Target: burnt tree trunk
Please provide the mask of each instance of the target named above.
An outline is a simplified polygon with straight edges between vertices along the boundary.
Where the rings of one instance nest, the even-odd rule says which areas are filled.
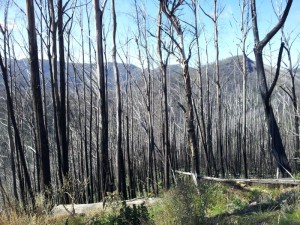
[[[62,173],[65,179],[66,178],[68,177],[69,169],[69,156],[67,136],[66,115],[66,90],[65,71],[64,42],[64,36],[63,13],[63,9],[62,0],[59,0],[57,4],[58,4],[57,22],[58,36],[59,49],[60,81],[60,103],[59,122],[60,142],[61,146],[62,166]]]
[[[289,0],[283,13],[281,18],[277,24],[264,38],[265,39],[260,40],[259,36],[257,20],[256,2],[255,0],[251,0],[252,23],[254,40],[255,44],[254,51],[256,62],[257,72],[259,83],[260,92],[264,106],[266,121],[267,119],[268,129],[269,134],[271,137],[271,144],[272,152],[275,158],[277,165],[281,172],[282,176],[285,176],[292,171],[291,170],[285,151],[282,141],[281,136],[277,122],[275,118],[273,110],[270,99],[278,78],[280,71],[280,66],[283,48],[284,44],[282,43],[280,48],[275,77],[269,89],[268,88],[264,66],[263,57],[263,49],[280,29],[284,24],[287,17],[292,4],[293,0]]]
[[[6,92],[7,99],[7,103],[9,107],[9,113],[14,132],[15,136],[15,139],[17,154],[20,158],[21,167],[22,167],[24,173],[25,183],[28,189],[29,195],[30,196],[33,207],[35,207],[35,199],[31,183],[31,181],[26,161],[24,153],[21,139],[19,130],[17,125],[13,103],[10,92],[8,81],[8,76],[7,69],[4,65],[1,54],[0,52],[0,64]],[[21,194],[22,194],[21,198],[23,203],[25,204],[25,198],[24,193],[25,195],[24,189],[21,188]],[[22,177],[20,176],[19,176],[19,180]],[[18,172],[19,175],[22,173]]]
[[[113,0],[111,1],[113,24],[113,46],[112,55],[114,74],[116,86],[116,101],[117,119],[117,141],[116,145],[117,153],[117,184],[118,192],[123,194],[122,195],[123,199],[127,199],[126,182],[126,175],[124,158],[122,146],[122,118],[121,93],[119,77],[119,71],[117,66],[116,53],[117,55],[116,46],[116,35],[117,25],[115,7],[115,1]]]
[[[27,0],[26,3],[27,8],[28,30],[29,47],[30,63],[31,81],[31,85],[33,100],[33,106],[34,110],[35,122],[37,137],[37,151],[39,158],[38,157],[40,168],[39,177],[41,184],[42,191],[46,192],[51,186],[50,160],[49,153],[49,146],[45,124],[43,112],[43,104],[41,90],[41,86],[39,70],[38,50],[37,45],[35,25],[34,8],[34,4],[32,0]]]
[[[94,0],[95,19],[96,39],[97,44],[96,51],[97,57],[96,61],[97,67],[99,95],[99,102],[101,122],[100,146],[101,156],[101,174],[102,180],[101,184],[102,184],[101,190],[103,199],[106,195],[106,193],[109,189],[110,183],[111,183],[110,178],[109,153],[108,155],[108,123],[107,112],[106,95],[106,91],[104,67],[103,46],[103,40],[102,33],[104,6],[105,8],[106,0],[103,4],[100,9],[99,0]]]

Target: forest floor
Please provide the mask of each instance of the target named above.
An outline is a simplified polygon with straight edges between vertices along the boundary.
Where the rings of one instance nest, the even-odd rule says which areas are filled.
[[[103,203],[58,206],[54,207],[49,213],[41,215],[22,215],[12,212],[0,213],[0,224],[22,225],[25,224],[58,224],[56,225],[99,224],[107,225],[114,224],[155,224],[159,225],[166,224],[182,224],[186,225],[191,224],[293,224],[300,224],[300,186],[282,185],[273,185],[251,184],[242,182],[236,183],[223,183],[212,181],[208,181],[202,182],[200,193],[190,182],[185,180],[180,182],[177,187],[165,192],[162,191],[159,198],[143,198],[126,201],[121,201],[117,196],[113,196],[108,199],[103,209]]]

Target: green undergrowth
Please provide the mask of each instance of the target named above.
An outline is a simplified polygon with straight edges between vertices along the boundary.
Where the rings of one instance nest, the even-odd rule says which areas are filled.
[[[198,190],[187,181],[182,180],[176,188],[164,193],[163,202],[154,206],[149,209],[155,224],[238,224],[300,224],[300,198],[299,187],[282,187],[266,185],[250,185],[243,183],[230,183],[202,182],[200,190]]]
[[[0,215],[0,224],[7,224],[16,225],[27,224],[36,225],[40,224],[75,225],[83,224],[96,225],[135,225],[144,224],[171,225],[182,224],[186,225],[193,224],[300,224],[300,198],[299,187],[294,187],[263,185],[240,183],[224,183],[201,181],[200,189],[197,189],[191,180],[185,178],[178,180],[176,187],[162,193],[160,201],[151,205],[139,205],[129,206],[115,194],[110,195],[107,200],[105,210],[92,211],[87,214],[58,217],[46,213],[39,215],[34,214],[30,215],[12,210],[3,211]]]

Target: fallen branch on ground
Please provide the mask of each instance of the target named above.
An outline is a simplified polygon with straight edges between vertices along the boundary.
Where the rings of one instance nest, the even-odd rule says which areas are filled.
[[[212,177],[202,176],[198,176],[199,179],[221,182],[237,182],[235,183],[242,182],[252,183],[269,184],[283,184],[296,185],[300,185],[300,180],[291,179],[291,178],[272,179],[245,179],[241,178],[237,179],[229,179]],[[180,174],[192,176],[194,178],[195,175],[193,173],[189,172],[185,172],[176,170],[175,172]]]

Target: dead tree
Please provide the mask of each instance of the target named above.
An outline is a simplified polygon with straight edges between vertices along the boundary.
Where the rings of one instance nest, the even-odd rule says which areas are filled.
[[[249,5],[247,1],[246,0],[242,0],[241,2],[240,0],[241,19],[240,24],[241,22],[241,33],[242,37],[241,40],[242,62],[242,66],[243,82],[242,87],[243,111],[242,122],[242,142],[243,154],[244,172],[245,178],[248,178],[247,154],[247,119],[246,117],[247,107],[246,103],[247,99],[247,86],[246,88],[248,74],[247,61],[248,60],[246,52],[246,43],[249,31],[250,31],[249,20]]]
[[[291,87],[290,88],[281,86],[282,90],[287,94],[291,101],[293,106],[294,118],[294,131],[293,129],[294,137],[294,143],[295,151],[294,156],[296,159],[300,157],[300,125],[298,108],[298,97],[297,99],[295,80],[297,72],[299,65],[299,59],[297,63],[293,63],[292,60],[292,56],[291,52],[295,49],[293,49],[293,45],[295,42],[297,37],[299,37],[299,32],[293,39],[292,35],[293,31],[291,31],[288,35],[286,29],[282,25],[281,30],[282,39],[285,44],[284,48],[287,54],[287,62],[283,62],[287,68],[288,73],[290,76],[291,83]],[[279,21],[280,19],[280,13],[282,12],[276,12],[276,11],[273,5],[274,11],[278,19]],[[296,161],[296,170],[298,171],[300,170],[300,166],[299,161]]]
[[[162,51],[163,47],[165,48],[166,46],[161,47],[163,42],[161,37],[162,33],[162,4],[160,1],[157,25],[158,30],[157,31],[157,50],[159,58],[160,70],[160,71],[162,78],[163,106],[164,113],[163,117],[163,133],[164,138],[163,142],[164,148],[164,188],[169,190],[170,186],[170,149],[169,128],[169,122],[168,101],[168,97],[167,76],[167,65],[170,54],[171,53],[167,52],[166,58],[164,61],[162,55]]]
[[[199,151],[197,143],[195,128],[194,119],[194,108],[192,99],[192,95],[191,80],[189,70],[189,62],[191,55],[191,45],[187,56],[184,41],[184,37],[183,30],[181,26],[181,21],[176,13],[180,7],[184,4],[185,0],[176,0],[172,2],[165,0],[160,0],[164,14],[171,23],[176,32],[178,38],[177,39],[170,34],[169,36],[175,44],[179,50],[180,58],[179,60],[182,68],[182,73],[184,80],[185,98],[186,104],[185,102],[186,107],[182,107],[185,113],[186,127],[188,135],[188,147],[190,151],[192,164],[192,173],[197,177],[198,174],[200,174]]]
[[[0,54],[0,65],[4,82],[6,92],[7,102],[9,109],[9,113],[15,136],[15,139],[16,149],[19,155],[21,163],[21,167],[22,167],[24,173],[25,183],[27,187],[29,195],[30,196],[33,207],[35,206],[35,198],[31,183],[31,181],[28,169],[27,163],[25,157],[22,143],[20,134],[15,115],[15,113],[13,105],[13,101],[11,96],[10,91],[8,80],[8,76],[7,69],[4,65],[1,53]],[[24,203],[26,202],[23,200],[27,198],[25,196],[21,196],[21,200],[22,198]],[[21,194],[25,194],[25,190],[21,190]]]
[[[62,164],[62,173],[65,179],[66,178],[68,177],[69,169],[69,155],[67,135],[66,108],[66,86],[65,75],[66,77],[65,68],[65,62],[64,51],[65,53],[64,44],[64,29],[65,25],[63,23],[63,18],[64,10],[66,7],[69,1],[67,1],[63,6],[62,1],[63,0],[58,0],[57,5],[58,10],[57,17],[58,42],[59,44],[59,60],[60,70],[59,68],[60,76],[60,110],[58,116],[59,114],[59,127],[60,127],[59,131],[61,148]]]
[[[214,0],[214,5],[213,16],[212,16],[207,13],[201,8],[202,12],[213,22],[214,26],[214,44],[216,57],[215,64],[215,77],[214,81],[216,86],[216,104],[217,112],[216,119],[217,117],[216,128],[216,136],[217,154],[219,158],[221,173],[222,177],[225,177],[225,169],[224,162],[225,160],[223,151],[224,151],[223,147],[222,134],[222,102],[221,83],[220,78],[219,57],[219,26],[218,28],[219,17],[222,12],[224,8],[220,10],[217,9],[218,1]]]
[[[256,67],[259,83],[260,93],[264,107],[266,121],[267,121],[269,135],[271,136],[272,147],[272,152],[275,158],[277,165],[280,170],[282,175],[285,176],[292,171],[291,169],[286,155],[281,136],[279,128],[276,120],[271,102],[271,96],[277,82],[278,76],[279,78],[281,58],[284,45],[282,42],[280,49],[277,63],[277,67],[275,77],[270,87],[268,87],[264,65],[263,56],[263,49],[280,29],[284,24],[289,13],[293,0],[289,0],[286,5],[285,9],[278,23],[274,26],[272,30],[268,32],[264,38],[260,40],[259,34],[257,21],[258,21],[257,15],[256,4],[256,0],[251,0],[252,26],[253,33],[255,46],[254,47],[254,51],[256,63]]]
[[[121,93],[119,77],[119,72],[116,59],[116,53],[117,55],[116,46],[116,37],[117,25],[115,7],[115,1],[113,0],[111,1],[113,24],[113,45],[112,56],[114,73],[116,86],[116,96],[117,124],[117,141],[116,145],[117,155],[117,160],[116,164],[117,168],[117,176],[118,192],[122,193],[122,197],[127,200],[126,183],[126,175],[124,159],[122,145],[122,114],[121,97]]]
[[[106,95],[105,74],[103,50],[103,38],[102,34],[103,30],[103,15],[105,6],[107,1],[103,0],[101,5],[99,4],[99,0],[94,0],[95,19],[96,41],[96,53],[97,57],[96,59],[98,80],[99,96],[99,102],[101,122],[100,146],[101,156],[101,173],[102,185],[101,190],[103,199],[106,195],[106,193],[109,189],[110,182],[110,168],[108,150],[108,123],[107,112]]]
[[[33,0],[27,0],[26,3],[27,9],[28,29],[29,51],[30,58],[31,86],[32,93],[33,99],[33,106],[34,110],[35,122],[37,137],[37,143],[36,150],[38,153],[38,158],[40,167],[39,176],[40,181],[43,192],[47,192],[47,189],[51,188],[51,181],[49,149],[48,136],[46,131],[44,118],[43,111],[43,104],[41,90],[41,86],[39,68],[38,52],[36,36],[35,20],[34,9],[34,5]]]
[[[17,188],[17,181],[16,164],[15,154],[16,146],[14,141],[12,125],[9,105],[8,98],[6,98],[7,110],[7,127],[9,139],[10,152],[10,156],[11,168],[12,176],[13,190],[12,190],[16,203],[17,201],[18,203],[19,199]],[[4,13],[4,26],[3,28],[0,24],[0,30],[3,35],[3,40],[4,44],[3,48],[4,58],[4,68],[11,68],[11,61],[8,63],[7,56],[9,59],[10,59],[10,33],[7,28],[7,20],[10,3],[11,2],[7,0]],[[25,190],[20,190],[21,194],[23,194]],[[22,202],[23,205],[25,205],[25,202]],[[9,70],[11,77],[11,70]],[[8,57],[7,55],[7,51],[8,53]]]

